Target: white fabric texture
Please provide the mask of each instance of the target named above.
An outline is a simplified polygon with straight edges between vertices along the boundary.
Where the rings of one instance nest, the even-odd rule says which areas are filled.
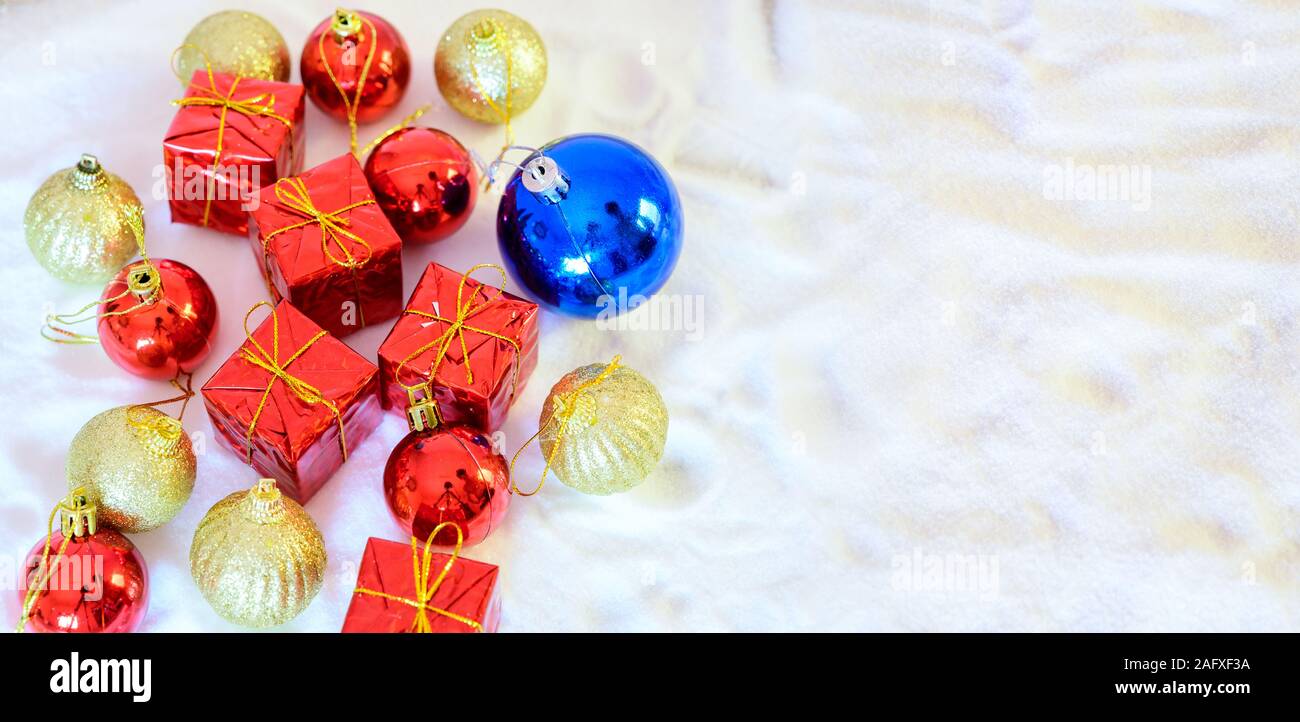
[[[465,555],[501,566],[503,631],[888,630],[1300,630],[1300,520],[1297,247],[1294,197],[1300,16],[1289,3],[1232,1],[734,2],[710,3],[499,2],[536,25],[549,50],[550,74],[540,100],[515,123],[519,142],[533,146],[576,131],[614,132],[647,148],[672,173],[687,215],[684,251],[664,294],[701,307],[700,328],[614,330],[544,312],[539,365],[504,429],[509,451],[533,433],[548,387],[570,369],[619,354],[658,386],[672,415],[664,462],[641,488],[614,498],[588,498],[552,480],[538,497],[514,499],[505,526]],[[168,387],[122,373],[97,348],[46,344],[36,333],[46,310],[76,308],[99,291],[55,282],[29,257],[21,213],[41,180],[90,151],[132,184],[145,202],[150,253],[193,265],[215,289],[223,318],[214,354],[195,375],[204,381],[241,341],[240,317],[265,291],[245,239],[169,222],[167,205],[151,190],[178,87],[166,59],[193,24],[223,3],[72,2],[0,5],[0,125],[5,169],[0,181],[4,452],[0,457],[0,553],[12,567],[41,536],[51,504],[65,492],[64,455],[77,428],[100,410],[168,395]],[[325,534],[331,565],[320,597],[280,631],[339,630],[367,537],[402,539],[379,494],[383,463],[406,427],[391,416],[307,506]],[[188,551],[195,524],[213,502],[254,482],[256,474],[216,443],[202,406],[192,404],[185,427],[205,440],[194,497],[168,526],[133,537],[149,563],[152,596],[144,631],[234,630],[205,604],[189,575]],[[430,66],[439,33],[473,3],[377,2],[367,4],[405,34],[415,65],[410,89],[390,123],[427,101],[435,107],[420,123],[445,129],[490,158],[502,131],[458,117],[438,95]],[[443,243],[404,251],[405,296],[430,259],[458,269],[500,258],[492,223],[497,197],[485,194],[465,229]],[[243,0],[282,30],[293,56],[331,6]],[[346,151],[346,127],[308,107],[308,166]],[[345,338],[372,359],[388,323]],[[17,618],[17,593],[4,592],[0,615]],[[524,477],[541,471],[537,452],[525,453]]]

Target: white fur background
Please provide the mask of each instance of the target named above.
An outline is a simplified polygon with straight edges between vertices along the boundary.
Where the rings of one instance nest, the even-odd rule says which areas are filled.
[[[1300,411],[1295,130],[1300,117],[1300,15],[1293,3],[1216,0],[996,2],[504,2],[536,26],[549,48],[550,76],[539,102],[516,122],[519,142],[533,146],[575,131],[615,132],[649,149],[672,173],[686,206],[686,246],[666,293],[701,304],[700,328],[613,331],[546,313],[538,368],[505,429],[509,450],[530,435],[548,386],[570,369],[618,354],[659,386],[673,418],[664,462],[647,484],[619,498],[587,498],[554,481],[539,497],[516,499],[504,527],[466,555],[502,566],[505,630],[1300,630]],[[41,536],[50,505],[64,492],[63,459],[76,428],[102,409],[166,396],[168,388],[123,374],[96,349],[49,345],[36,334],[44,311],[79,307],[100,289],[60,285],[27,254],[20,219],[29,196],[47,175],[92,151],[145,199],[151,254],[190,263],[213,285],[224,316],[215,354],[195,376],[201,382],[240,342],[239,318],[264,292],[245,240],[170,222],[166,205],[151,190],[178,87],[166,60],[195,21],[229,4],[70,1],[0,4],[0,289],[0,415],[0,556],[12,567]],[[367,536],[400,539],[378,492],[383,462],[406,428],[393,416],[307,507],[325,532],[331,567],[324,591],[285,631],[337,631]],[[197,404],[185,424],[207,441],[194,498],[169,526],[137,537],[153,577],[146,631],[228,630],[195,590],[186,561],[193,528],[210,505],[256,477],[216,443]],[[411,87],[393,121],[426,101],[435,107],[424,119],[491,157],[501,131],[460,118],[438,96],[431,69],[438,34],[473,3],[374,1],[363,7],[389,18],[405,35],[416,62]],[[406,251],[406,294],[429,259],[457,268],[499,259],[492,222],[496,198],[483,196],[468,227],[443,244]],[[1134,167],[1140,181],[1124,199],[1090,200],[1082,185],[1054,194],[1050,177],[1105,166]],[[296,65],[305,36],[335,5],[243,0],[282,30]],[[308,107],[308,165],[346,150],[346,128]],[[372,356],[388,325],[346,339]],[[17,618],[17,592],[0,593],[3,618]],[[541,470],[534,452],[523,473]]]

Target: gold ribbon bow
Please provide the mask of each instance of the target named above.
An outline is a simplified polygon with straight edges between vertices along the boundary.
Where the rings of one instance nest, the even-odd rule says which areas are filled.
[[[603,382],[621,365],[621,355],[616,355],[606,367],[595,377],[565,394],[556,397],[552,402],[551,414],[539,426],[539,430],[520,447],[512,458],[509,469],[511,481],[511,491],[522,496],[531,496],[541,491],[553,461],[560,448],[569,424],[579,409],[579,400],[584,393]],[[558,424],[551,452],[546,456],[544,468],[539,483],[536,488],[528,492],[523,492],[514,481],[514,467],[520,455],[533,441],[538,439],[546,428],[553,423]]]
[[[515,350],[511,388],[512,400],[517,386],[521,348],[520,343],[513,338],[479,327],[469,325],[467,321],[503,296],[507,278],[504,268],[496,264],[485,263],[476,265],[463,274],[458,287],[456,315],[454,319],[445,317],[438,313],[408,308],[403,312],[448,324],[443,334],[408,354],[398,365],[395,376],[408,392],[419,389],[426,384],[410,385],[400,381],[402,370],[416,358],[434,348],[439,349],[429,369],[426,383],[432,383],[453,341],[459,340],[468,384],[474,383],[465,334],[466,330],[505,342]],[[473,272],[486,268],[495,269],[501,276],[500,287],[493,287],[480,283],[466,300],[464,292]],[[482,303],[474,304],[475,298],[484,287],[492,289],[484,293]]]
[[[418,539],[411,537],[413,575],[416,592],[415,598],[403,597],[358,586],[353,593],[377,597],[416,608],[416,614],[410,628],[414,633],[432,633],[432,622],[429,616],[430,612],[461,622],[477,632],[483,632],[483,626],[475,620],[432,605],[431,601],[444,581],[458,557],[463,544],[463,532],[457,522],[442,522],[435,527],[426,540],[422,555],[418,547]],[[430,582],[430,576],[433,554],[433,541],[442,529],[449,526],[456,528],[457,539],[454,549],[449,555],[439,574]]]
[[[279,360],[279,343],[278,320],[274,306],[263,300],[250,308],[244,319],[244,329],[249,343],[239,349],[244,360],[267,371],[271,376],[263,392],[246,432],[247,448],[246,462],[252,464],[254,431],[267,404],[273,387],[277,381],[281,382],[302,401],[311,405],[322,404],[334,415],[339,431],[339,442],[344,462],[348,455],[341,414],[336,404],[326,398],[318,388],[289,373],[286,368],[304,354],[316,342],[329,334],[322,329],[283,362]],[[270,353],[256,340],[248,327],[248,320],[254,311],[261,306],[271,307],[272,347]]]
[[[311,225],[319,225],[322,232],[322,252],[330,261],[343,268],[354,269],[363,265],[370,259],[372,250],[367,242],[349,229],[351,219],[343,217],[346,213],[361,206],[375,204],[374,198],[362,200],[328,212],[320,210],[312,201],[305,183],[300,177],[278,179],[274,186],[277,199],[284,208],[306,218],[306,220],[273,230],[263,236],[264,252],[270,239],[282,233]],[[340,238],[347,238],[364,250],[364,257],[360,261]],[[332,240],[342,254],[342,258],[335,255],[329,248]]]
[[[180,107],[195,106],[221,107],[212,169],[205,186],[205,201],[202,225],[207,226],[212,202],[214,177],[218,170],[221,155],[224,149],[224,138],[228,113],[232,111],[249,117],[258,116],[269,117],[292,129],[292,121],[274,112],[275,94],[268,92],[240,99],[234,97],[238,84],[244,78],[236,76],[224,94],[217,89],[213,69],[209,58],[203,50],[192,44],[184,44],[173,51],[171,62],[174,74],[180,77],[175,68],[175,56],[186,47],[196,50],[203,56],[209,83],[208,88],[192,85],[197,91],[208,94],[172,100],[172,104]],[[183,83],[190,83],[190,79],[180,78]]]
[[[76,311],[62,314],[51,313],[47,315],[41,330],[42,337],[55,343],[72,344],[98,344],[98,336],[77,333],[62,327],[94,320],[125,315],[155,303],[162,298],[163,291],[159,272],[145,250],[142,212],[137,209],[125,210],[125,219],[133,234],[141,260],[133,265],[127,276],[125,289],[117,295],[88,303]],[[102,304],[114,303],[134,294],[139,303],[121,310],[85,315]]]
[[[38,573],[35,580],[28,579],[29,585],[24,597],[19,620],[14,632],[21,633],[30,617],[32,609],[43,588],[52,579],[59,560],[64,556],[72,539],[80,533],[81,519],[86,519],[88,534],[96,532],[92,506],[88,512],[83,501],[87,495],[84,487],[78,487],[71,491],[66,499],[60,501],[52,511],[47,523],[47,537],[44,545]],[[71,527],[66,518],[61,528],[63,539],[58,549],[54,554],[54,561],[50,562],[54,522],[61,512],[68,512],[71,516]]]

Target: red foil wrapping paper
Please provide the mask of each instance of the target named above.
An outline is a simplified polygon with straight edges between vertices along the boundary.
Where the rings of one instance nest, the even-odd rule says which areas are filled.
[[[186,91],[185,99],[225,97],[263,107],[292,122],[288,126],[271,115],[244,113],[218,105],[187,105],[179,108],[165,136],[163,151],[168,197],[173,221],[203,226],[224,232],[244,235],[248,229],[248,206],[256,202],[257,192],[281,178],[301,171],[305,137],[303,126],[305,105],[303,85],[239,77],[225,73],[214,73],[210,86],[208,72],[197,69]]]
[[[274,300],[289,299],[295,307],[333,335],[341,336],[396,316],[402,309],[401,240],[376,202],[360,166],[353,156],[346,154],[302,173],[295,181],[285,181],[262,188],[258,206],[250,214],[249,236]],[[333,218],[321,223],[301,211],[302,191],[313,208]],[[354,268],[338,263],[351,257],[359,263]]]
[[[273,355],[285,373],[319,393],[321,400],[313,404],[303,398],[285,380],[246,358],[245,351],[264,358],[249,339],[202,386],[203,401],[221,442],[246,461],[249,453],[249,428],[253,425],[251,466],[264,476],[276,478],[282,491],[300,503],[306,503],[346,460],[340,441],[340,421],[349,454],[371,433],[381,419],[376,367],[339,340],[327,334],[308,344],[322,329],[285,300],[250,334],[267,354]],[[259,415],[263,395],[267,398]],[[325,401],[339,411],[337,416]]]
[[[416,632],[418,609],[411,602],[418,602],[418,584],[413,567],[413,556],[422,554],[410,544],[372,538],[368,541],[360,563],[356,588],[382,593],[405,601],[356,592],[347,611],[341,632]],[[453,613],[479,623],[483,632],[496,632],[499,626],[501,603],[497,582],[498,566],[456,556],[451,568],[425,606]],[[453,633],[471,633],[479,631],[461,621],[430,610],[426,614],[432,632]],[[437,577],[450,557],[442,553],[433,553],[428,577]]]
[[[432,380],[428,374],[439,353],[437,344],[403,363],[406,358],[444,336],[453,324],[404,311],[378,350],[384,407],[404,416],[410,402],[405,385],[429,383],[443,423],[451,424],[463,423],[489,432],[500,428],[514,399],[518,397],[537,364],[538,305],[472,278],[467,281],[458,305],[482,303],[489,293],[497,297],[465,320],[463,331],[471,371],[467,373],[464,354],[459,338],[453,338]],[[425,312],[447,319],[457,319],[459,288],[463,274],[431,262],[409,298],[406,309]],[[504,341],[473,330],[479,328],[514,339],[520,350]],[[514,364],[519,364],[517,381]]]

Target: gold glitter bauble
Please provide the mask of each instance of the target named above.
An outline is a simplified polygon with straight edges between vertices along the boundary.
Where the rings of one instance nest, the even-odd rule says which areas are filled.
[[[137,252],[137,242],[127,218],[142,218],[141,202],[128,184],[119,177],[103,169],[94,156],[84,154],[77,166],[58,171],[44,182],[29,201],[24,218],[27,243],[33,255],[47,271],[60,280],[78,283],[103,283],[114,276]]]
[[[148,406],[123,406],[103,412],[86,423],[73,439],[66,463],[66,474],[70,491],[83,486],[96,506],[99,521],[119,531],[130,534],[152,530],[171,520],[189,499],[195,482],[196,460],[190,439],[177,420]]]
[[[216,13],[201,20],[186,37],[177,61],[177,71],[184,85],[188,85],[195,70],[205,69],[205,54],[214,72],[226,72],[244,77],[287,82],[290,77],[290,63],[288,49],[282,36],[270,22],[258,15],[245,11],[229,10]]]
[[[539,439],[543,457],[551,459],[550,468],[563,483],[587,494],[605,495],[627,491],[642,483],[660,460],[666,440],[669,416],[663,401],[655,386],[637,372],[624,366],[617,366],[603,381],[578,389],[604,373],[608,364],[591,364],[577,369],[560,379],[552,388],[542,408],[539,424],[541,428]],[[550,457],[561,425],[546,421],[566,409],[573,409],[555,456]]]
[[[434,61],[434,71],[441,94],[454,109],[469,118],[486,123],[503,123],[517,116],[531,106],[541,92],[547,73],[546,51],[541,39],[529,23],[509,12],[488,9],[471,12],[456,20],[447,30],[439,42]]]
[[[327,562],[323,538],[311,517],[299,504],[283,496],[272,479],[262,479],[252,489],[231,494],[213,506],[197,526],[190,552],[192,576],[206,600],[225,619],[246,627],[270,627],[289,621],[307,607],[321,588]]]

